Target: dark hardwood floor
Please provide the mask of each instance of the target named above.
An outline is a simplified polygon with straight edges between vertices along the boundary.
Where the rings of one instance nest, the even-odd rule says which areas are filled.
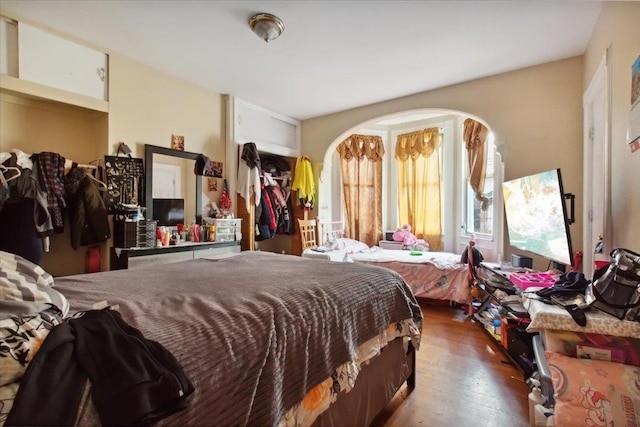
[[[506,363],[508,358],[481,328],[459,309],[434,304],[420,299],[424,320],[421,348],[417,353],[417,373],[415,389],[408,393],[406,384],[401,387],[385,410],[378,415],[371,425],[375,427],[407,427],[411,426],[440,427],[525,427],[529,426],[528,415],[528,398],[529,388],[522,380],[522,374],[513,365]]]

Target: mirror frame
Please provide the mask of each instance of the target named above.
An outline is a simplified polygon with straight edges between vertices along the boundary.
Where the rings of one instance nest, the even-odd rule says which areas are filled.
[[[176,150],[168,148],[145,144],[145,199],[146,209],[145,218],[152,220],[153,216],[153,155],[157,154],[188,159],[195,161],[200,154],[184,151]],[[202,220],[202,176],[196,174],[196,186],[195,190],[196,196],[196,210],[195,214],[196,220],[196,224],[201,224]]]

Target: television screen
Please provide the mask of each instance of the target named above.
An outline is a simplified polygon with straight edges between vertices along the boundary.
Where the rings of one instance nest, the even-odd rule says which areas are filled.
[[[157,199],[153,198],[153,220],[158,221],[158,226],[174,226],[178,224],[183,224],[185,219],[184,206],[184,199]]]
[[[572,250],[560,169],[552,170],[504,182],[502,186],[510,245],[516,248],[534,253],[548,259],[568,266],[572,266]]]

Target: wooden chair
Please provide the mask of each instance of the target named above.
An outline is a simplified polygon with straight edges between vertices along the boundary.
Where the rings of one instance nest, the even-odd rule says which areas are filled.
[[[307,220],[302,219],[298,219],[298,221],[300,232],[302,244],[302,250],[315,248],[318,246],[317,241],[317,224],[315,219]]]

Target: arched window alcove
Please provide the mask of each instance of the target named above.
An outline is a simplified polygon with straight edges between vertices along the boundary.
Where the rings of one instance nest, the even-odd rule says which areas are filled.
[[[470,238],[474,237],[486,260],[501,261],[503,250],[503,215],[501,191],[504,169],[503,143],[496,137],[494,129],[482,118],[460,111],[428,108],[401,112],[374,118],[346,130],[330,144],[325,152],[319,180],[318,197],[318,216],[321,220],[330,221],[344,220],[344,205],[340,160],[336,147],[353,134],[379,136],[384,143],[382,195],[383,207],[382,217],[383,231],[392,231],[401,226],[398,211],[398,166],[394,155],[398,135],[429,129],[438,128],[442,137],[439,149],[440,183],[441,250],[446,252],[461,253]],[[488,128],[489,134],[485,145],[487,170],[484,189],[489,201],[489,209],[481,209],[469,184],[468,158],[463,139],[463,122],[469,118],[478,121]]]

